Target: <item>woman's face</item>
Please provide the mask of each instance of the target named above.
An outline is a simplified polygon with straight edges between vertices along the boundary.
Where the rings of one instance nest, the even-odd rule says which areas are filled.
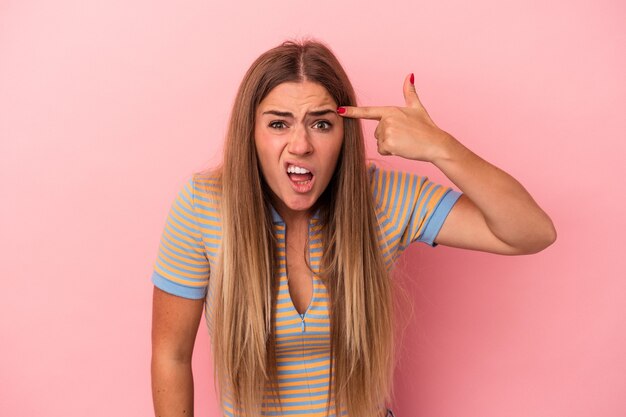
[[[343,119],[336,113],[337,105],[325,88],[319,84],[307,81],[283,83],[274,88],[261,102],[256,110],[254,135],[257,153],[263,176],[274,195],[273,204],[284,219],[311,209],[326,188],[334,172],[343,141]]]

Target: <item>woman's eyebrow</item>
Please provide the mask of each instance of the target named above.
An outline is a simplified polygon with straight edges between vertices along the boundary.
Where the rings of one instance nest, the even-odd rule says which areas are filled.
[[[281,117],[287,117],[292,118],[294,117],[292,113],[290,112],[283,112],[275,110],[269,110],[262,113],[263,115],[268,114],[269,114]]]
[[[323,110],[312,111],[307,113],[307,116],[311,116],[316,117],[324,115],[330,113],[336,113],[336,109],[321,109]]]
[[[262,113],[263,115],[268,114],[274,115],[279,117],[294,118],[293,113],[289,112],[274,110],[269,110]],[[316,117],[324,115],[330,113],[336,113],[336,109],[320,109],[322,110],[311,111],[307,113],[307,116],[311,117]]]

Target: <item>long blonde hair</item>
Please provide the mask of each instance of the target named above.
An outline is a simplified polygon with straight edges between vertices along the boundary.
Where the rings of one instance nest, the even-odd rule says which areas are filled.
[[[284,82],[312,81],[323,85],[338,105],[356,105],[355,93],[345,72],[332,52],[324,45],[315,41],[287,42],[262,54],[245,74],[234,103],[224,150],[224,161],[220,173],[222,188],[221,208],[222,222],[222,240],[217,270],[212,273],[215,291],[212,319],[212,340],[216,386],[223,404],[225,393],[229,398],[237,415],[260,416],[263,396],[270,389],[278,399],[275,350],[274,307],[277,295],[276,262],[268,188],[260,172],[254,142],[255,113],[259,104],[272,89]],[[368,180],[362,129],[359,120],[344,119],[344,141],[334,176],[320,199],[324,252],[319,273],[328,290],[331,340],[331,385],[328,408],[332,394],[338,416],[343,409],[355,417],[378,416],[382,407],[390,401],[394,360],[392,286],[379,248],[378,225]]]

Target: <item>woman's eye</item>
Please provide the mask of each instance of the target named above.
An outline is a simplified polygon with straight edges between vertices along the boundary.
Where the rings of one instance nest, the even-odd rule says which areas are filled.
[[[286,127],[285,123],[282,121],[274,121],[270,123],[269,126],[270,127],[274,129],[282,129]]]
[[[330,129],[332,125],[327,121],[318,121],[314,124],[314,128],[322,130],[328,130]]]

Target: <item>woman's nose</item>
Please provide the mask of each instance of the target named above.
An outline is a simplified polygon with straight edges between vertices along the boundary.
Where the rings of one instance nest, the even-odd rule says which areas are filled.
[[[312,153],[313,149],[308,132],[305,128],[299,128],[295,129],[289,140],[288,147],[289,152],[295,155],[306,155]]]

